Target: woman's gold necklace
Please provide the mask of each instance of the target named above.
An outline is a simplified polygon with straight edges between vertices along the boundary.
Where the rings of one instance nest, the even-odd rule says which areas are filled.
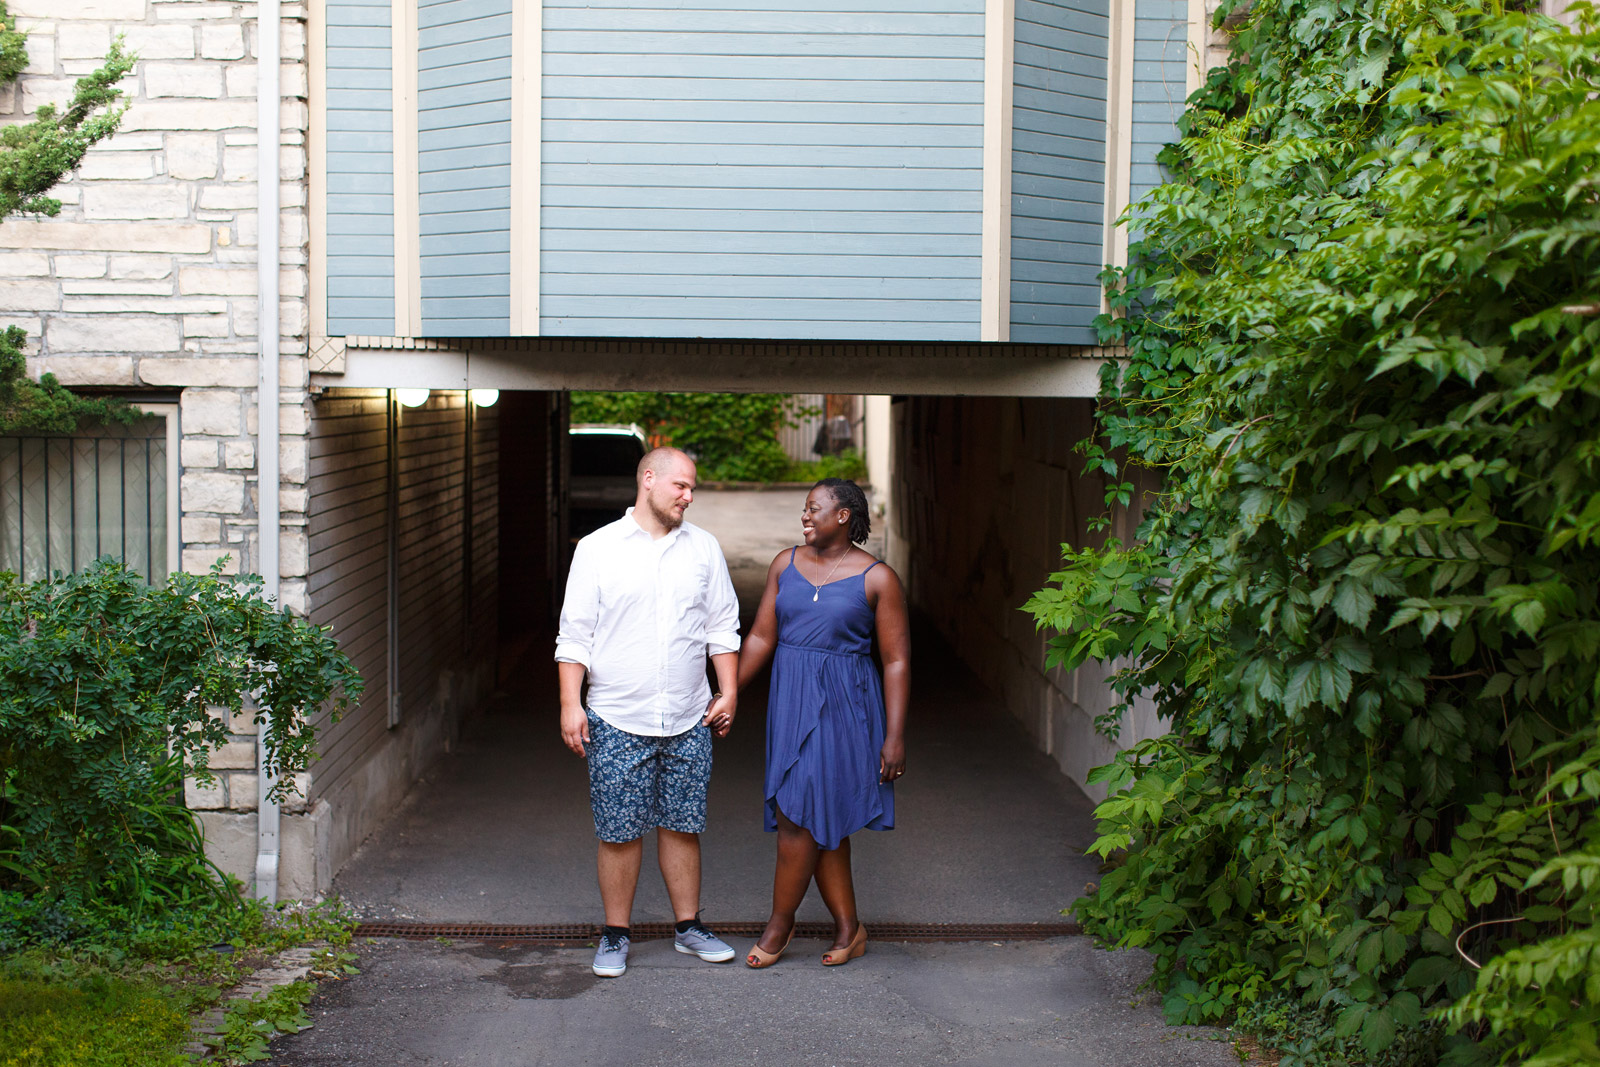
[[[833,576],[844,558],[849,555],[850,549],[848,548],[837,560],[822,584],[829,584]],[[820,585],[813,582],[814,588],[813,602],[817,602],[820,594]],[[820,553],[819,555],[819,568],[820,566]]]

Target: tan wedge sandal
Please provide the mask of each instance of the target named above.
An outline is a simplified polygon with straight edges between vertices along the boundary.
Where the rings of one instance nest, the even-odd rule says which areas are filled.
[[[747,966],[753,969],[761,969],[769,967],[776,963],[786,950],[794,935],[792,929],[789,937],[781,948],[772,954],[761,949],[758,943],[752,947],[745,960]]]
[[[832,949],[822,955],[822,962],[824,966],[834,966],[841,965],[863,955],[866,949],[867,937],[867,931],[865,925],[858,925],[857,931],[847,945],[842,948]]]

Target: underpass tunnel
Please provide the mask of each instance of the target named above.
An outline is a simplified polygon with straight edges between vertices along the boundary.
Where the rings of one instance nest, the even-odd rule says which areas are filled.
[[[308,598],[312,620],[332,630],[367,682],[359,707],[337,724],[325,723],[306,808],[286,820],[289,890],[324,891],[368,837],[399,810],[415,783],[462,743],[463,722],[489,714],[506,745],[553,742],[556,674],[551,655],[569,541],[569,398],[564,392],[506,389],[492,397],[452,390],[328,389],[317,397],[312,435]],[[915,673],[934,678],[957,661],[964,672],[946,687],[978,686],[989,695],[961,705],[1015,721],[1026,740],[1082,790],[1089,769],[1107,760],[1115,746],[1094,733],[1093,720],[1113,703],[1101,669],[1045,670],[1046,640],[1019,608],[1059,565],[1061,544],[1089,541],[1088,519],[1103,512],[1101,480],[1082,476],[1083,456],[1073,448],[1092,431],[1092,401],[1085,398],[904,396],[872,398],[874,544],[903,577],[925,647],[914,651]],[[771,554],[797,539],[798,506],[774,493],[747,493],[718,520],[705,495],[689,517],[720,535],[743,594],[746,626]],[[1147,707],[1128,717],[1120,741],[1124,746],[1161,729]],[[1135,518],[1121,513],[1109,533],[1128,540]],[[773,533],[747,516],[767,517],[779,509]],[[492,823],[504,814],[490,804],[481,815]],[[510,790],[526,770],[506,769]],[[759,764],[757,744],[739,757]],[[493,864],[492,855],[461,862]]]

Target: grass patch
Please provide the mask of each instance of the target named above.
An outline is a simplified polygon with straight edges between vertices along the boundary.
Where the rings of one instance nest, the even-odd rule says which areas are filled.
[[[198,909],[191,916],[136,920],[115,908],[78,906],[68,913],[18,905],[13,898],[10,925],[0,924],[11,940],[0,948],[0,1067],[160,1067],[189,1064],[190,1019],[215,1006],[231,990],[285,948],[322,941],[332,946],[312,958],[312,977],[342,977],[354,972],[354,955],[347,951],[355,923],[339,904],[269,906],[253,900]],[[228,1008],[223,1040],[212,1042],[219,1062],[244,1063],[260,1059],[270,1038],[310,1024],[301,1011],[312,986],[303,982]]]
[[[0,1067],[178,1067],[189,1062],[182,1050],[188,1035],[188,1016],[166,991],[150,983],[107,974],[88,974],[72,980],[0,978]]]

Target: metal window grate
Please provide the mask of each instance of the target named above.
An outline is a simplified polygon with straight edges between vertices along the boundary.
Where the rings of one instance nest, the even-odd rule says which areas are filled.
[[[581,923],[518,925],[374,921],[360,924],[354,936],[419,940],[446,938],[481,941],[511,941],[558,945],[582,944],[594,941],[601,934],[599,925]],[[994,923],[980,924],[884,922],[869,922],[870,936],[876,940],[911,942],[1029,941],[1083,934],[1079,923]],[[765,922],[721,922],[712,924],[718,935],[743,939],[759,937]],[[661,922],[634,923],[630,933],[635,942],[673,937],[673,924]],[[832,925],[818,922],[798,922],[795,935],[800,938],[832,938]]]
[[[36,581],[54,573],[79,571],[100,556],[113,556],[152,583],[163,581],[168,569],[167,435],[163,419],[153,418],[130,429],[89,436],[0,436],[0,570],[13,571],[25,581]]]

